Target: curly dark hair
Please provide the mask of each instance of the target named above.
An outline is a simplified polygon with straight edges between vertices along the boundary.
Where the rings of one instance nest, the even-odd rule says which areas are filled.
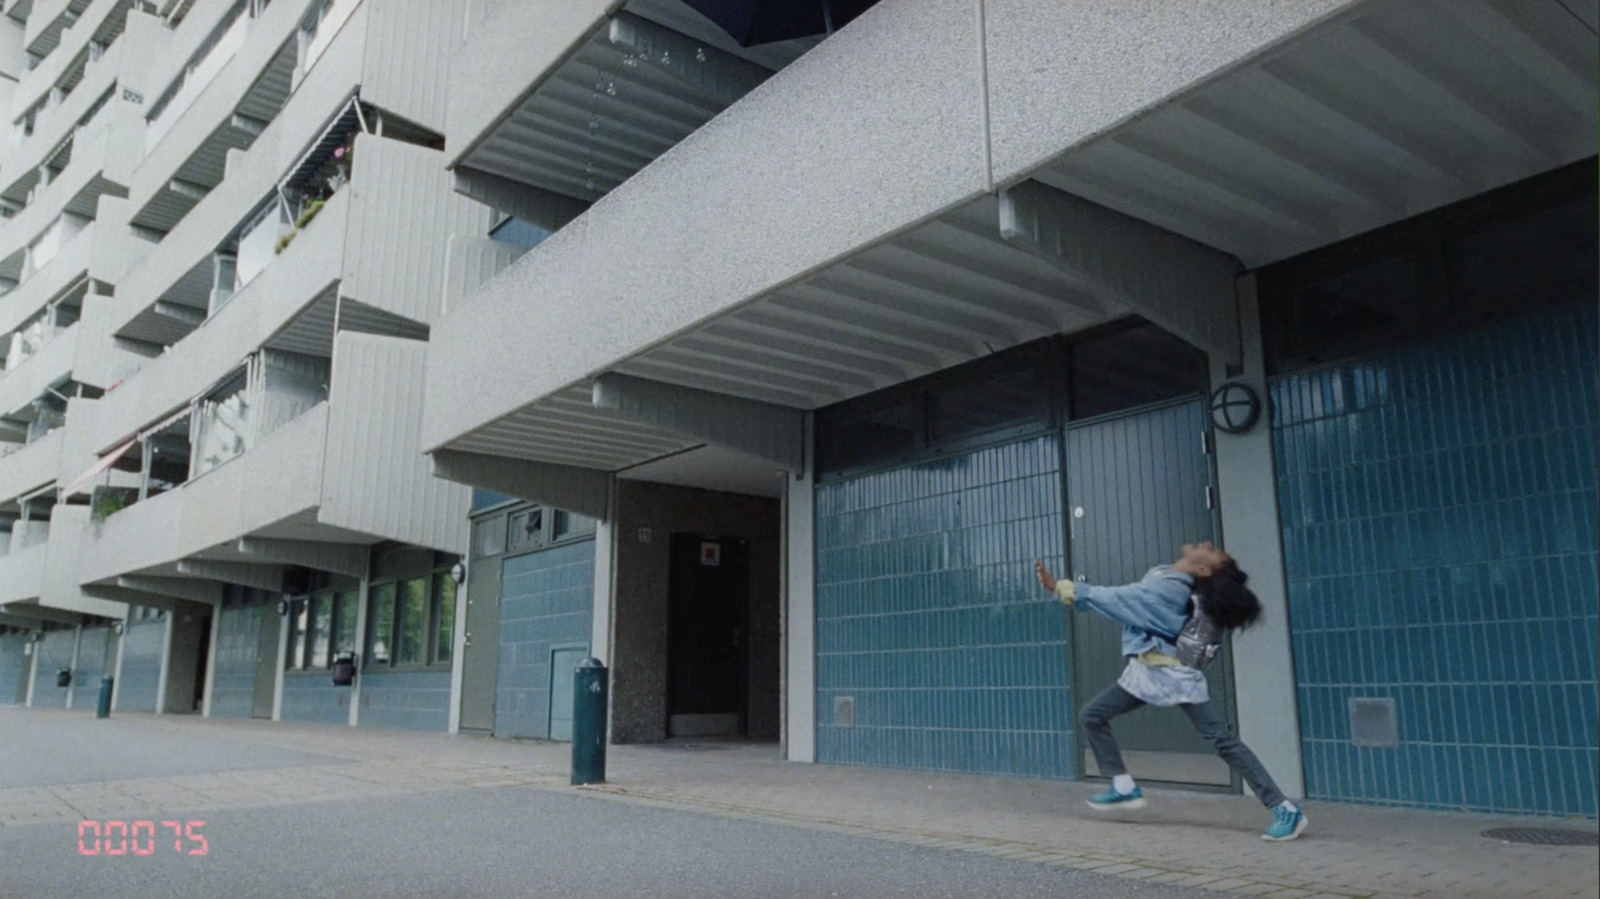
[[[1210,576],[1195,579],[1195,591],[1200,597],[1202,610],[1215,625],[1228,630],[1247,628],[1258,620],[1262,611],[1261,603],[1254,593],[1245,586],[1249,576],[1230,559],[1213,570]]]

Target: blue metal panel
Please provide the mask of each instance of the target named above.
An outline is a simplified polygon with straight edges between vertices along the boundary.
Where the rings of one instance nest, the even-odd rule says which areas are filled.
[[[251,718],[262,616],[260,607],[222,609],[218,622],[217,640],[213,673],[211,716],[218,718]]]
[[[32,661],[25,648],[31,639],[31,634],[11,634],[0,636],[0,705],[12,705],[23,692],[28,669]]]
[[[1053,435],[818,487],[817,498],[817,751],[819,760],[840,763],[1044,777],[1074,777],[1069,653],[1064,608],[1034,582],[1030,561],[1037,556],[1060,571],[1064,567],[1059,436]],[[853,722],[836,725],[835,699],[853,699]]]
[[[38,644],[35,649],[39,656],[35,673],[36,682],[34,692],[32,706],[46,708],[65,708],[68,688],[56,687],[57,672],[61,669],[71,669],[77,632],[75,628],[46,632],[44,641]]]
[[[513,500],[515,498],[487,490],[478,488],[474,488],[472,492],[471,511],[475,513],[481,510]]]
[[[361,708],[357,724],[364,727],[434,731],[448,730],[451,672],[447,669],[440,670],[363,673],[361,685]]]
[[[545,738],[549,736],[552,644],[588,643],[591,635],[595,541],[588,540],[503,560],[500,645],[494,735]]]
[[[334,686],[329,672],[322,671],[311,674],[287,674],[284,679],[281,709],[281,720],[288,721],[347,725],[352,687]]]
[[[115,638],[109,627],[83,629],[77,665],[74,675],[73,705],[74,709],[94,709],[97,701],[101,678],[107,673],[105,665],[108,657],[108,641]]]
[[[1284,379],[1273,386],[1274,436],[1308,792],[1312,797],[1426,807],[1596,816],[1599,747],[1600,637],[1600,401],[1595,374],[1600,362],[1600,315],[1591,304]],[[1401,743],[1397,749],[1355,747],[1350,743],[1348,700],[1353,697],[1394,697]]]
[[[128,620],[123,640],[120,684],[117,688],[117,710],[122,711],[154,712],[156,708],[162,659],[161,655],[167,619]]]

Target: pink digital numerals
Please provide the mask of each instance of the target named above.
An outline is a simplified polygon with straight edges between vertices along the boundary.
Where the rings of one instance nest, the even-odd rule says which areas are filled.
[[[78,826],[78,853],[85,856],[147,856],[156,854],[156,821],[108,821],[82,820]],[[206,821],[161,821],[161,827],[171,829],[174,837],[173,848],[177,854],[195,856],[208,854],[208,840],[200,831]],[[185,846],[186,839],[190,845]]]

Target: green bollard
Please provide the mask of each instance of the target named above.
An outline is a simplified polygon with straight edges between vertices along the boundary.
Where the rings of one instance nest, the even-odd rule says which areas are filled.
[[[608,692],[608,670],[598,659],[591,657],[579,663],[575,668],[572,744],[572,785],[605,783],[607,702]]]
[[[110,675],[104,675],[101,680],[96,713],[96,717],[101,719],[108,718],[111,710],[114,678]]]

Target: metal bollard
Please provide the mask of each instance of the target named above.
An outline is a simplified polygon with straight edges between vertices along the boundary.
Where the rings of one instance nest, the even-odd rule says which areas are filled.
[[[100,719],[108,718],[111,710],[114,677],[110,675],[104,675],[101,680],[96,713],[96,717]]]
[[[598,659],[591,657],[579,663],[575,668],[572,743],[572,785],[605,783],[607,702],[608,692],[608,669]]]

